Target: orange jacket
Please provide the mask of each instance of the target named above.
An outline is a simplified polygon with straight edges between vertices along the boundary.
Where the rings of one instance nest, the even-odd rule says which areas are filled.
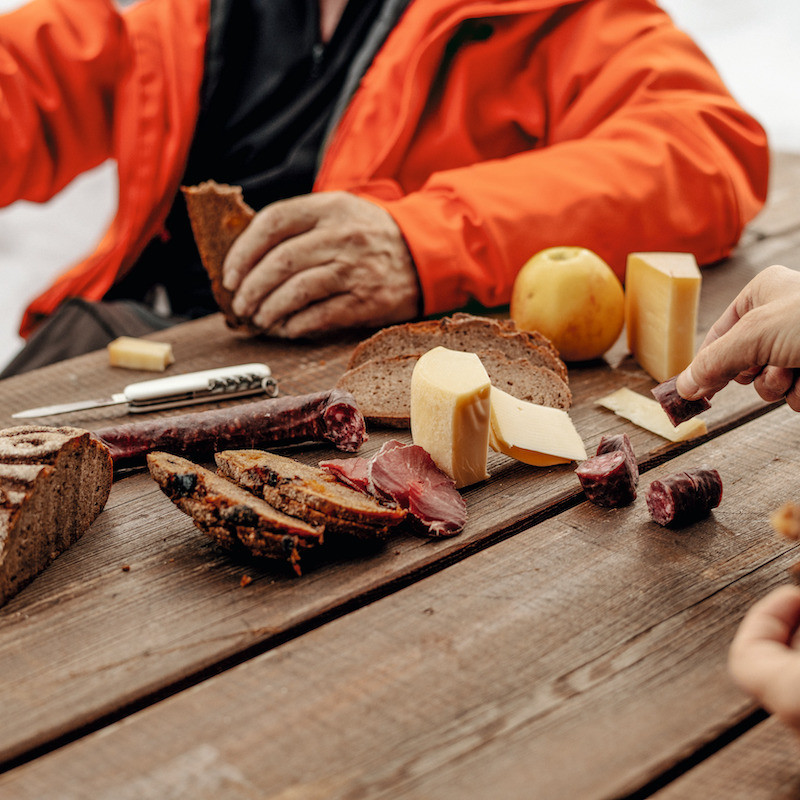
[[[636,250],[691,250],[703,264],[725,257],[765,199],[768,169],[767,141],[762,128],[737,105],[706,58],[651,0],[584,0],[414,0],[376,56],[328,143],[314,190],[349,189],[384,206],[399,224],[414,258],[423,291],[425,314],[452,310],[473,298],[490,307],[508,302],[515,273],[533,252],[557,244],[579,244],[598,252],[622,277],[627,253]],[[210,0],[144,0],[120,13],[109,0],[39,0],[2,18],[0,43],[0,206],[18,199],[45,201],[81,172],[113,157],[119,168],[119,207],[112,225],[92,255],[66,272],[27,309],[22,325],[23,336],[69,295],[97,299],[132,265],[148,241],[158,234],[179,186],[198,110]],[[482,20],[478,35],[467,35],[474,19]],[[460,30],[460,47],[448,47]]]

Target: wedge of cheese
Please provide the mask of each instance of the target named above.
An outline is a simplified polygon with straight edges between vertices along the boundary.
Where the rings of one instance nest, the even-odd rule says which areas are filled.
[[[171,344],[133,337],[121,336],[107,344],[110,365],[124,368],[154,371],[164,371],[168,365],[174,363],[174,357]]]
[[[410,396],[410,424],[413,442],[426,450],[440,469],[452,478],[458,488],[489,478],[486,467],[487,461],[490,412],[490,380],[477,354],[453,351],[443,347],[436,347],[419,357],[412,374]]]
[[[649,253],[632,253],[628,256],[625,283],[625,320],[628,348],[640,366],[658,382],[662,382],[681,372],[692,360],[695,350],[695,337],[701,280],[701,274],[694,256],[688,253],[653,252]]]
[[[520,400],[492,386],[491,393],[491,424],[489,444],[492,449],[528,464],[536,466],[546,466],[586,459],[587,455],[583,442],[566,411],[538,405]]]
[[[703,435],[708,431],[704,421],[696,417],[674,426],[661,406],[655,399],[646,397],[627,388],[622,388],[596,401],[597,404],[627,419],[640,427],[674,442],[684,441]]]

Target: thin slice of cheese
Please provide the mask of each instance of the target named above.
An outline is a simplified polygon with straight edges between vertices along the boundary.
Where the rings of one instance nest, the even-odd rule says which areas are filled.
[[[701,274],[694,256],[689,253],[654,252],[650,253],[632,253],[628,255],[625,282],[625,319],[628,348],[640,366],[660,383],[681,372],[692,360],[695,350],[695,337],[701,280]]]
[[[164,371],[166,367],[175,362],[171,344],[131,337],[123,336],[114,340],[107,345],[110,365],[126,368],[153,371]]]
[[[413,442],[426,450],[440,469],[454,479],[456,486],[460,488],[488,478],[486,466],[487,460],[490,411],[490,380],[477,354],[449,350],[443,347],[437,347],[421,355],[412,374],[410,396],[410,423]]]
[[[523,401],[492,386],[491,393],[491,426],[489,443],[491,448],[523,462],[536,466],[546,466],[578,460],[584,460],[587,456],[584,445],[567,412],[560,410]]]
[[[637,393],[627,388],[622,388],[596,401],[600,405],[627,419],[640,427],[674,442],[689,440],[705,434],[707,430],[706,423],[697,416],[674,427],[663,409],[657,401]]]

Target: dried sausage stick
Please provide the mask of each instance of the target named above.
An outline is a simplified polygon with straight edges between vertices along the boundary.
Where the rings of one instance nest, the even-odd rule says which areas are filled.
[[[648,509],[653,520],[663,526],[678,526],[695,521],[705,516],[720,503],[722,495],[722,481],[716,469],[700,468],[689,472],[676,473],[660,480],[655,480],[649,485],[645,496]]]
[[[152,419],[98,430],[93,434],[109,447],[115,467],[133,466],[144,461],[144,457],[149,451],[160,450],[176,454],[210,454],[221,449],[258,448],[266,445],[280,446],[305,442],[332,442],[338,449],[354,453],[367,438],[364,419],[352,395],[339,389],[324,392],[295,396],[286,396],[223,408]]]

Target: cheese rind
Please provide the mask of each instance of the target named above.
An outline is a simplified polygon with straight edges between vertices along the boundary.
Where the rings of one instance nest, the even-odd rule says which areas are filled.
[[[174,363],[174,357],[171,344],[132,337],[123,336],[114,340],[107,345],[110,365],[119,367],[152,371],[164,371],[168,365]]]
[[[682,371],[692,360],[695,350],[695,335],[701,283],[701,274],[694,256],[690,253],[651,252],[628,254],[625,283],[625,320],[628,348],[641,367],[660,383]]]
[[[440,469],[453,478],[458,489],[489,477],[486,467],[488,448],[490,409],[490,380],[477,354],[453,351],[443,347],[436,347],[419,357],[412,374],[410,397],[410,423],[413,442],[426,450]]]
[[[596,401],[597,404],[627,419],[640,427],[674,442],[689,440],[705,434],[707,430],[706,423],[697,417],[674,426],[661,406],[656,400],[646,397],[627,388],[622,388]]]
[[[535,466],[545,466],[585,459],[587,455],[583,442],[566,411],[522,401],[492,386],[491,393],[491,426],[489,443],[491,448],[525,463]]]

